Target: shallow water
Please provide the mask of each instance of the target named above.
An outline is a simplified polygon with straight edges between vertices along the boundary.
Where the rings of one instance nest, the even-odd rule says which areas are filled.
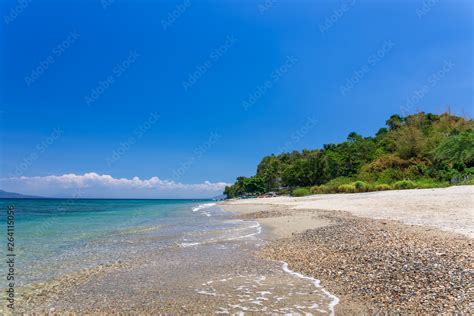
[[[126,311],[176,313],[228,313],[251,312],[284,313],[330,313],[336,300],[313,280],[291,272],[281,263],[258,258],[255,253],[265,242],[259,238],[261,227],[257,222],[239,220],[209,201],[151,200],[1,200],[2,204],[14,203],[16,207],[16,241],[18,286],[47,281],[41,288],[45,291],[29,303],[22,302],[19,311],[45,310],[87,312],[94,311],[111,312]],[[107,272],[92,274],[89,269],[123,262],[121,268],[111,268]],[[68,278],[74,272],[80,273]],[[36,293],[28,293],[28,297]]]
[[[198,203],[203,204],[207,201],[171,200],[74,200],[19,199],[17,200],[0,200],[1,207],[5,210],[8,204],[15,204],[15,243],[17,278],[17,285],[21,286],[35,282],[42,282],[69,272],[79,271],[83,269],[135,257],[145,250],[158,249],[176,243],[187,234],[222,227],[200,212],[189,212]],[[2,220],[1,231],[6,231],[5,220]],[[2,247],[0,254],[4,255],[6,248]]]

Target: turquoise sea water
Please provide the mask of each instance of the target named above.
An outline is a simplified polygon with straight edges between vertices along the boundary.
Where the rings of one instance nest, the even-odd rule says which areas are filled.
[[[0,290],[5,293],[7,286],[7,206],[15,205],[15,289],[45,281],[45,284],[24,289],[31,289],[24,298],[33,298],[37,301],[22,301],[16,305],[20,312],[57,310],[68,311],[85,311],[98,309],[104,311],[135,311],[150,308],[158,313],[166,311],[165,307],[170,306],[179,314],[188,314],[188,306],[194,306],[196,313],[218,313],[241,314],[247,312],[266,313],[270,311],[281,314],[306,314],[314,312],[331,313],[338,299],[319,287],[319,281],[291,271],[285,263],[266,260],[253,255],[265,243],[260,237],[261,227],[257,222],[240,220],[208,200],[100,200],[78,199],[71,200],[51,199],[0,199],[0,207],[4,210],[0,229],[4,237],[1,247],[0,273],[3,280],[0,284]],[[105,272],[90,278],[86,277],[91,270]],[[52,290],[50,284],[60,285],[59,291]],[[0,305],[0,314],[5,310]]]
[[[242,223],[231,219],[228,214],[215,208],[211,216],[212,201],[200,200],[135,200],[45,199],[0,199],[4,216],[0,230],[5,237],[1,253],[5,257],[6,248],[6,210],[8,205],[15,205],[15,243],[17,286],[46,281],[54,277],[103,264],[143,257],[150,252],[157,251],[163,247],[192,245],[214,230],[224,231],[228,228],[237,226]],[[5,264],[0,269],[5,276]]]

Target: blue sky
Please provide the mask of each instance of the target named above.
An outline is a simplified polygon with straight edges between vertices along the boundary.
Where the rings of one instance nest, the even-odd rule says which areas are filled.
[[[221,1],[127,1],[123,0],[19,1],[0,1],[2,16],[0,31],[0,105],[1,135],[0,188],[24,193],[68,196],[77,187],[86,188],[85,196],[120,196],[120,191],[127,197],[209,197],[240,175],[251,176],[262,156],[286,150],[321,147],[324,143],[341,142],[352,130],[368,136],[374,134],[391,114],[424,111],[441,112],[449,106],[452,112],[473,117],[473,5],[472,1]],[[114,186],[119,179],[130,181],[130,187]],[[158,177],[151,187],[142,180]],[[133,177],[139,177],[140,184],[133,184]]]

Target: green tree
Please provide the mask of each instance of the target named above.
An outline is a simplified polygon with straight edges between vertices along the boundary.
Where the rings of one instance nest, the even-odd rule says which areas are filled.
[[[307,186],[311,185],[312,171],[309,164],[307,159],[298,159],[292,164],[288,166],[283,172],[282,178],[283,182],[286,186],[294,187],[301,186]]]
[[[414,180],[429,177],[435,180],[444,181],[462,173],[466,167],[470,168],[474,166],[474,121],[446,113],[439,115],[421,112],[403,117],[393,114],[386,122],[387,128],[380,128],[374,137],[364,137],[354,132],[349,133],[346,141],[336,144],[325,144],[322,149],[295,151],[264,157],[257,167],[256,177],[238,177],[234,185],[226,188],[225,193],[230,197],[272,191],[281,186],[302,187],[325,184],[336,178],[358,180],[375,181],[385,183],[406,179]]]
[[[265,183],[263,179],[263,178],[256,176],[254,177],[246,178],[244,179],[245,193],[256,194],[260,194],[265,192],[266,191],[265,187]]]
[[[224,195],[228,196],[226,197],[228,198],[232,198],[236,197],[235,192],[233,184],[232,186],[226,186],[224,190]]]
[[[470,167],[474,167],[474,131],[470,130],[459,134],[448,137],[436,148],[434,152],[435,158],[439,161],[450,163],[452,165],[457,163],[462,164],[469,168]]]
[[[281,167],[283,164],[278,157],[273,155],[264,157],[260,163],[257,168],[257,176],[263,179],[265,187],[267,191],[271,191],[277,188],[281,185],[281,174],[282,172]]]
[[[395,143],[395,147],[401,158],[405,159],[409,159],[413,157],[419,157],[423,156],[423,153],[426,153],[426,139],[420,129],[413,126],[404,126],[399,128],[390,135]]]
[[[404,119],[397,114],[393,115],[386,121],[386,124],[389,128],[389,130],[394,130],[402,126]]]

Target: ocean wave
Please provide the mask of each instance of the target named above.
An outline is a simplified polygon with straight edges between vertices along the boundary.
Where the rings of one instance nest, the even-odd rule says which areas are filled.
[[[212,207],[216,205],[216,203],[208,203],[199,205],[198,206],[193,208],[192,211],[194,212],[207,208]]]
[[[300,278],[312,281],[315,286],[320,289],[324,293],[331,299],[331,303],[329,304],[329,308],[331,312],[330,315],[332,316],[335,314],[334,310],[335,306],[339,303],[339,298],[331,293],[325,289],[320,285],[320,280],[316,279],[312,277],[306,276],[300,273],[294,271],[288,268],[288,263],[282,261],[282,270],[286,272],[299,278]]]
[[[234,240],[248,238],[259,234],[262,232],[262,228],[260,224],[259,223],[255,221],[256,225],[251,225],[253,226],[246,227],[242,229],[234,229],[236,230],[240,230],[252,228],[256,228],[256,232],[247,235],[234,237],[228,238],[224,240],[228,240],[226,241]]]
[[[189,247],[196,246],[201,244],[203,244],[199,242],[195,242],[193,243],[179,243],[178,245],[181,247]]]
[[[252,237],[261,233],[262,232],[262,228],[260,224],[259,223],[255,221],[253,225],[237,229],[231,229],[230,231],[232,232],[251,229],[257,229],[253,232],[249,234],[231,237],[212,238],[203,240],[198,242],[191,242],[179,243],[178,245],[181,247],[190,247],[207,244],[221,242],[231,241],[243,239]]]

